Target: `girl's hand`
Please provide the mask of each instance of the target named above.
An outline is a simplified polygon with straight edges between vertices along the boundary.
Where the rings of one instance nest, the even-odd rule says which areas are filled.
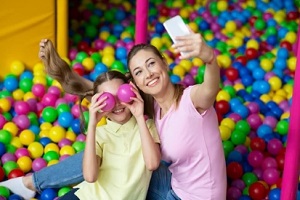
[[[89,109],[89,123],[93,123],[91,124],[96,125],[101,119],[101,118],[107,114],[107,112],[102,111],[102,108],[106,106],[105,99],[106,101],[107,97],[105,97],[98,99],[103,93],[104,92],[99,92],[101,93],[97,93],[92,97],[91,102]]]
[[[172,46],[175,50],[176,53],[183,52],[185,52],[185,54],[180,56],[180,59],[189,59],[195,57],[199,57],[203,62],[207,63],[212,61],[214,57],[214,54],[213,49],[206,44],[201,34],[197,33],[195,33],[188,27],[190,31],[190,35],[176,37],[176,39],[177,43],[172,45]]]
[[[144,101],[141,96],[136,86],[131,82],[130,83],[131,87],[132,85],[132,90],[136,95],[136,97],[131,97],[132,100],[134,100],[130,103],[126,103],[122,102],[122,104],[129,108],[131,112],[135,117],[136,118],[141,117],[139,116],[144,116]]]

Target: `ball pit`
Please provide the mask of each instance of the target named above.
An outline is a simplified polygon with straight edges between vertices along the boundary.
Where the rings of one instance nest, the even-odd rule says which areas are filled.
[[[227,166],[228,185],[227,198],[240,200],[257,199],[265,199],[276,200],[281,198],[281,183],[287,138],[296,64],[296,57],[295,53],[300,3],[291,0],[281,1],[211,1],[208,6],[203,2],[166,0],[168,1],[150,1],[149,12],[148,41],[162,51],[170,68],[170,78],[173,83],[180,83],[186,86],[202,83],[204,79],[205,65],[200,59],[179,60],[170,47],[172,43],[161,24],[168,18],[180,14],[194,31],[199,31],[208,44],[213,47],[221,70],[220,90],[215,103]],[[0,155],[1,161],[0,180],[32,172],[62,160],[84,149],[85,136],[81,129],[78,97],[63,93],[58,83],[46,75],[41,64],[34,65],[33,71],[26,70],[22,61],[16,60],[9,65],[11,72],[0,83]],[[109,70],[127,71],[126,58],[128,52],[134,44],[135,25],[134,18],[134,5],[130,2],[117,1],[113,4],[98,3],[93,5],[91,1],[76,1],[69,6],[70,25],[69,29],[70,45],[68,61],[75,72],[91,80],[95,80],[98,75]],[[48,189],[43,191],[39,197],[41,199],[53,199],[66,193],[71,188],[65,187],[58,190]],[[0,186],[0,198],[18,199],[5,188]],[[85,120],[88,121],[88,104],[82,104]]]

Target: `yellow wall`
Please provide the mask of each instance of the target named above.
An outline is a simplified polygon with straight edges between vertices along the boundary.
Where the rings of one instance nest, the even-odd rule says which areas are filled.
[[[0,80],[3,80],[4,76],[10,72],[10,65],[14,60],[18,60],[24,63],[27,69],[31,69],[35,64],[39,62],[38,54],[39,48],[39,41],[43,38],[48,38],[52,40],[55,45],[58,41],[62,44],[57,45],[61,49],[58,49],[62,57],[67,55],[67,0],[58,0],[58,3],[54,0],[11,0],[9,1],[2,1],[0,8]],[[62,5],[59,10],[56,8],[60,5]],[[60,12],[60,16],[56,15]]]

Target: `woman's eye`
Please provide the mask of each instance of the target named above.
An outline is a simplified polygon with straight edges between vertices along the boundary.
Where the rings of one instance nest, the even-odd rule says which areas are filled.
[[[137,71],[135,74],[136,76],[140,74],[141,72],[142,71]]]

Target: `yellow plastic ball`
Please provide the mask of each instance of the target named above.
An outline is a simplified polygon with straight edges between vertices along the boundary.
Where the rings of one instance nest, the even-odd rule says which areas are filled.
[[[11,122],[6,122],[8,123],[5,123],[2,129],[7,131],[11,133],[13,135],[11,136],[16,136],[18,133],[19,129],[17,125],[15,123]]]
[[[279,77],[275,76],[274,76],[272,77],[271,77],[268,81],[270,85],[272,90],[275,91],[279,90],[282,86],[282,81]]]
[[[244,85],[242,83],[238,83],[233,86],[236,92],[240,90],[241,90],[245,89]]]
[[[49,137],[49,130],[40,130],[39,135],[40,138],[47,137]]]
[[[286,98],[279,95],[274,95],[272,99],[276,104],[279,104],[285,100],[286,100]]]
[[[226,100],[224,101],[229,101],[231,99],[230,95],[227,91],[221,90],[220,90],[217,95],[216,100],[217,101]]]
[[[106,117],[102,117],[101,119],[97,124],[97,126],[101,126],[106,124],[107,122],[106,121]]]
[[[53,126],[51,123],[47,122],[43,122],[40,126],[40,130],[50,130]]]
[[[188,18],[190,14],[189,10],[187,9],[182,8],[179,12],[179,15],[184,18]]]
[[[38,71],[44,71],[45,67],[43,63],[41,62],[36,63],[33,67],[33,72]]]
[[[233,119],[229,118],[224,118],[224,120],[223,118],[220,124],[220,125],[225,126],[231,129],[232,130],[234,130],[235,126],[235,123]]]
[[[162,47],[162,43],[160,38],[158,37],[154,37],[153,39],[152,37],[151,43],[150,41],[151,45],[155,46],[159,51]]]
[[[291,94],[293,91],[293,87],[289,84],[287,84],[283,86],[284,91],[288,94],[287,95]]]
[[[20,135],[19,133],[20,142],[24,145],[28,146],[29,145],[35,141],[35,134],[33,133],[34,132],[28,129],[24,129],[26,130],[21,131]]]
[[[75,141],[77,136],[76,135],[73,131],[67,131],[66,134],[65,138],[73,142]]]
[[[44,70],[37,70],[33,72],[33,75],[36,76],[46,76],[46,74]]]
[[[13,137],[10,143],[11,145],[17,148],[20,148],[24,146],[22,144],[19,137],[15,136],[16,137]]]
[[[228,5],[227,1],[223,0],[221,0],[217,2],[217,7],[218,11],[222,11],[220,12],[227,10],[228,9]]]
[[[296,64],[297,58],[295,57],[290,57],[287,62],[288,68],[289,69],[293,72],[294,72],[296,68]]]
[[[198,32],[199,30],[198,26],[195,22],[191,22],[188,24],[192,31],[194,32]]]
[[[47,85],[47,81],[45,76],[34,76],[33,80],[33,84],[41,84],[45,86]]]
[[[130,11],[132,8],[132,6],[129,2],[125,1],[122,3],[124,9],[126,10],[124,11]]]
[[[204,63],[200,58],[193,58],[192,62],[193,66],[199,67],[205,64]]]
[[[114,61],[115,61],[115,57],[113,55],[109,54],[104,54],[106,55],[103,55],[102,59],[102,63],[106,65],[107,67],[111,67]]]
[[[83,58],[82,64],[85,70],[88,71],[92,71],[94,69],[95,65],[95,63],[93,59],[89,57],[88,57],[84,59]]]
[[[251,146],[250,145],[251,140],[247,135],[244,145],[247,147]]]
[[[179,0],[175,0],[175,2],[174,0],[172,6],[175,8],[183,8],[184,6],[183,1]]]
[[[102,31],[99,35],[99,38],[105,41],[106,41],[110,34],[110,33],[106,31]]]
[[[14,99],[18,101],[22,100],[24,95],[24,91],[20,89],[17,89],[13,91],[12,95]]]
[[[125,38],[132,38],[132,36],[129,32],[125,31],[121,33],[120,37],[123,41]]]
[[[285,40],[286,40],[292,44],[294,44],[296,42],[297,38],[297,34],[295,32],[289,31],[285,36]]]
[[[14,61],[13,61],[10,66],[10,72],[15,75],[18,76],[19,76],[23,73],[25,69],[25,65],[20,61],[16,61],[18,60]]]
[[[66,132],[64,128],[60,126],[56,126],[52,127],[49,131],[49,137],[52,141],[57,143],[58,142],[64,138],[65,138]]]
[[[75,151],[73,147],[69,145],[67,145],[63,146],[60,150],[60,156],[66,155],[70,155],[70,156],[75,154]]]
[[[231,21],[226,22],[225,26],[225,30],[229,33],[232,33],[236,31],[237,27],[236,23],[235,22],[230,20]]]
[[[62,93],[63,89],[61,85],[57,80],[53,80],[52,85],[53,86],[55,86],[59,88]]]
[[[23,97],[24,102],[25,101],[28,101],[30,99],[36,99],[35,95],[30,91],[28,92],[26,92]]]
[[[226,126],[222,125],[220,125],[219,128],[222,141],[227,141],[231,136],[231,131],[232,133],[231,129]]]
[[[232,46],[236,48],[238,48],[242,46],[243,45],[243,41],[242,37],[237,36],[233,38],[232,37],[231,44]]]
[[[256,2],[254,0],[250,0],[246,2],[247,6],[249,7],[256,8]]]
[[[261,100],[265,103],[269,103],[267,102],[271,101],[271,97],[267,94],[262,94],[260,97],[260,101]]]
[[[50,160],[47,164],[47,166],[49,166],[59,163],[59,160]]]
[[[30,157],[34,159],[41,157],[43,154],[43,148],[42,144],[41,144],[38,142],[34,142],[32,143],[28,146],[28,150],[30,154]]]
[[[177,65],[173,68],[172,72],[174,72],[172,73],[181,77],[183,77],[185,75],[186,71],[182,66],[178,65]]]
[[[7,112],[11,109],[11,105],[10,101],[6,98],[2,98],[1,100],[0,98],[0,110],[3,112]]]
[[[114,55],[115,53],[115,49],[111,46],[110,45],[105,47],[104,48],[102,52],[103,55],[108,55],[106,54]]]
[[[24,156],[20,157],[17,161],[17,163],[20,169],[25,173],[29,172],[30,170],[31,172],[32,166],[32,159],[30,157],[26,156]]]
[[[206,41],[210,41],[214,39],[214,35],[209,33],[205,35],[204,38]]]
[[[231,58],[229,56],[225,55],[218,55],[217,58],[218,63],[220,67],[225,68],[225,69],[230,67],[231,65]]]
[[[282,120],[291,118],[290,117],[290,112],[285,112],[281,115],[280,119]]]
[[[272,70],[273,68],[273,62],[268,59],[262,59],[260,62],[261,68],[265,70],[264,71],[268,72]]]
[[[182,60],[179,62],[179,65],[183,67],[187,72],[191,70],[192,64],[193,63],[189,60],[184,60],[186,59]]]
[[[247,41],[246,46],[247,49],[252,48],[256,49],[257,51],[259,48],[259,43],[254,39],[249,39],[251,40]]]
[[[59,146],[57,144],[53,143],[48,143],[45,147],[44,149],[44,153],[47,153],[49,151],[55,151],[55,152],[59,153]]]
[[[275,94],[283,97],[286,98],[287,94],[287,92],[282,88],[278,90],[277,90]]]

